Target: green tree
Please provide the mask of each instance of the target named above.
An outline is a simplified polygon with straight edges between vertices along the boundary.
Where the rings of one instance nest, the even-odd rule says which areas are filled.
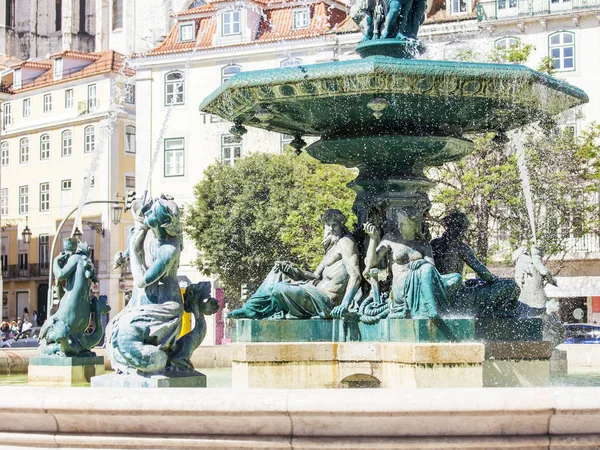
[[[195,243],[201,255],[197,263],[199,269],[205,274],[218,274],[230,303],[239,298],[240,286],[245,283],[259,283],[267,274],[276,260],[289,260],[307,269],[314,269],[323,256],[323,232],[318,218],[328,208],[339,208],[349,219],[348,227],[352,228],[352,222],[356,220],[351,208],[356,194],[345,185],[356,176],[355,171],[338,166],[322,164],[305,153],[296,157],[292,151],[277,155],[256,153],[239,160],[233,167],[220,164],[211,165],[205,172],[202,181],[195,186],[195,203],[188,208],[185,221],[187,232]]]

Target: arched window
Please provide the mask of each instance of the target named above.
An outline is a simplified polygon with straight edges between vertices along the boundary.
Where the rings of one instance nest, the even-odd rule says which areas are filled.
[[[520,39],[515,37],[509,36],[501,38],[500,38],[495,41],[494,46],[495,48],[503,50],[507,50],[511,48],[515,48],[520,46]]]
[[[1,165],[4,166],[8,166],[9,164],[9,145],[8,141],[3,141],[0,146],[1,152]]]
[[[230,78],[236,74],[241,72],[242,70],[241,66],[233,64],[228,65],[222,68],[222,83],[224,83],[230,79]]]
[[[575,36],[573,32],[560,31],[549,35],[549,55],[552,59],[554,63],[554,69],[558,71],[566,71],[575,70]]]
[[[184,104],[184,76],[183,72],[179,71],[172,71],[174,72],[167,73],[165,77],[165,105],[180,105]]]
[[[40,160],[45,160],[49,159],[50,155],[50,137],[48,133],[41,135],[40,140]]]
[[[125,145],[126,145],[125,149],[127,153],[131,153],[135,154],[136,152],[136,128],[133,126],[126,126],[125,133]]]
[[[298,66],[302,64],[302,60],[298,58],[290,58],[292,57],[285,59],[281,62],[281,66],[282,68],[289,67]]]
[[[61,150],[62,157],[68,157],[72,155],[72,134],[71,130],[66,130],[62,132],[62,147],[61,145],[62,152]]]
[[[30,162],[29,161],[29,138],[25,137],[20,140],[19,153],[19,161],[21,164]]]
[[[93,125],[90,125],[84,129],[84,152],[87,153],[93,152],[95,148],[95,130]]]

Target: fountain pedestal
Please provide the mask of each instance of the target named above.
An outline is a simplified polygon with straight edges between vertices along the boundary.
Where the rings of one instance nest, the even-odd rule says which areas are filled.
[[[105,368],[104,357],[100,356],[88,357],[70,357],[48,356],[37,356],[29,359],[28,374],[28,384],[61,385],[71,386],[84,384],[90,382],[91,378],[105,373]]]
[[[176,372],[165,375],[160,374],[147,376],[119,374],[113,373],[91,378],[91,387],[129,388],[193,388],[206,387],[206,376],[200,372],[194,371],[192,372]]]

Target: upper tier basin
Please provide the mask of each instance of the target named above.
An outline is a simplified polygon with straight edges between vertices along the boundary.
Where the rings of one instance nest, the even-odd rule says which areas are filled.
[[[520,65],[516,65],[397,59],[383,56],[372,56],[364,59],[257,71],[237,74],[203,101],[199,110],[221,116],[230,121],[283,133],[318,136],[374,135],[379,134],[452,136],[459,137],[465,132],[495,130],[510,130],[587,102],[588,96],[581,90],[553,77]],[[379,120],[374,116],[373,111],[367,104],[377,97],[388,101]],[[257,110],[261,119],[256,117]]]

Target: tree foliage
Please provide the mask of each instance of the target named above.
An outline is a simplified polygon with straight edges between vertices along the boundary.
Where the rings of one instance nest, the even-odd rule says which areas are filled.
[[[547,255],[568,252],[586,233],[597,233],[600,226],[597,195],[600,178],[599,154],[600,126],[592,125],[576,139],[570,129],[531,129],[510,143],[500,142],[491,134],[475,139],[475,151],[460,161],[430,171],[430,176],[440,184],[433,194],[433,202],[439,204],[437,218],[451,210],[458,209],[467,212],[473,223],[474,234],[471,240],[478,256],[485,260],[494,249],[490,237],[499,238],[508,242],[513,249],[525,242],[533,243],[533,238],[518,164],[517,147],[521,147],[530,181],[536,229],[536,241],[545,248]]]
[[[189,207],[186,216],[186,230],[194,242],[201,255],[196,264],[204,274],[218,274],[221,285],[225,286],[227,298],[231,300],[239,298],[240,285],[246,283],[258,283],[265,277],[276,260],[289,260],[307,269],[314,269],[323,256],[323,232],[319,221],[320,215],[328,208],[339,208],[349,219],[348,227],[355,219],[351,209],[356,194],[345,185],[357,175],[354,171],[339,166],[322,164],[308,155],[295,156],[291,151],[283,154],[269,154],[255,153],[237,161],[234,167],[218,163],[208,167],[201,182],[195,186],[195,203]]]

